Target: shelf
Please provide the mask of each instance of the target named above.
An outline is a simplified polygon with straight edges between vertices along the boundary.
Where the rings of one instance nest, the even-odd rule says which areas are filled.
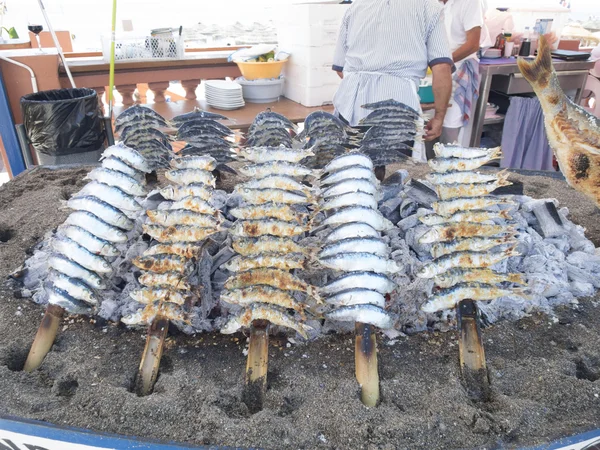
[[[484,125],[502,124],[505,120],[505,116],[503,115],[496,114],[494,115],[486,116],[484,120]]]

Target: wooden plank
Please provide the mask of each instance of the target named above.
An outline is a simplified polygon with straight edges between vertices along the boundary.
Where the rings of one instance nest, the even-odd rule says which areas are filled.
[[[487,401],[491,395],[487,368],[476,302],[469,300],[463,300],[456,306],[459,332],[459,352],[461,371],[464,385],[470,397],[475,400],[482,401]]]
[[[263,409],[266,395],[267,385],[268,359],[269,337],[268,330],[269,322],[262,320],[256,320],[252,325],[251,330],[245,377],[245,385],[242,394],[242,400],[247,406],[251,413],[256,413]]]
[[[0,44],[0,50],[7,50],[24,49],[28,49],[32,48],[31,46],[31,42],[10,43],[10,39],[9,41]]]
[[[149,395],[152,391],[155,383],[158,376],[160,363],[169,326],[169,320],[161,316],[157,316],[149,327],[147,333],[147,337],[145,346],[135,383],[135,392],[140,396]]]
[[[227,46],[225,47],[217,47],[195,48],[186,48],[184,53],[189,53],[193,54],[198,53],[202,53],[220,51],[233,51],[238,50],[244,48],[248,48],[251,46]],[[87,52],[71,52],[65,53],[65,57],[67,58],[98,57],[102,57],[103,55],[101,51],[89,51]],[[26,43],[27,47],[18,47],[21,48],[31,48],[31,43]]]
[[[361,401],[368,407],[375,407],[379,401],[380,390],[379,387],[379,378],[377,356],[377,351],[375,327],[373,325],[357,322],[355,325],[355,374],[358,382],[361,387]]]
[[[235,63],[226,61],[230,51],[216,51],[215,50],[190,54],[183,59],[163,60],[125,61],[117,61],[115,64],[115,72],[125,71],[153,70],[157,69],[170,70],[184,68],[193,68],[211,66],[231,66],[238,67]],[[71,58],[69,62],[69,68],[73,74],[91,72],[107,72],[109,68],[109,63],[105,61],[100,55],[95,57]],[[59,74],[65,74],[62,63],[59,67]]]

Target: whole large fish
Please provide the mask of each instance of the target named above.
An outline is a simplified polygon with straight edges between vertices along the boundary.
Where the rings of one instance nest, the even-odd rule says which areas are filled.
[[[561,89],[556,73],[553,69],[550,48],[545,38],[541,36],[536,61],[529,62],[519,57],[518,65],[523,75],[531,84],[541,104],[544,115],[546,132],[549,143],[555,154],[561,170],[569,185],[587,196],[600,206],[600,119],[590,114],[567,97]]]

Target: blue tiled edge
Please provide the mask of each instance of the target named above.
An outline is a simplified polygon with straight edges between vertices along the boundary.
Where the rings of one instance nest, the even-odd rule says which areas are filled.
[[[538,446],[534,447],[529,447],[522,450],[558,450],[568,446],[572,446],[589,440],[596,439],[600,439],[600,429],[596,429],[591,431],[560,439],[551,443]]]
[[[3,431],[56,441],[56,445],[46,450],[57,450],[61,448],[60,444],[65,442],[71,444],[86,445],[98,448],[126,450],[187,450],[191,449],[202,450],[231,450],[235,447],[203,446],[190,446],[181,444],[156,441],[105,433],[94,432],[79,428],[58,426],[39,421],[4,416],[0,416],[0,449],[9,448],[21,449],[23,447],[15,447],[16,442],[6,442]],[[32,446],[32,448],[41,449],[45,448]]]
[[[7,93],[5,87],[1,70],[0,73],[0,132],[8,161],[10,165],[10,170],[14,177],[26,169],[16,131],[15,125],[10,107]]]

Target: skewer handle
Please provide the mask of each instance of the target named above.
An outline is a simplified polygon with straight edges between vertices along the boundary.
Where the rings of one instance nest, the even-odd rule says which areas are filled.
[[[149,395],[152,391],[158,375],[161,357],[163,352],[165,339],[168,331],[169,324],[169,320],[163,317],[157,316],[149,327],[144,351],[136,379],[135,390],[139,396]]]
[[[459,331],[460,335],[459,340],[459,352],[461,371],[465,386],[469,394],[473,399],[484,401],[488,400],[490,395],[490,387],[483,343],[479,321],[478,310],[476,304],[473,300],[463,300],[457,306],[457,315]]]
[[[355,328],[356,337],[355,338],[355,371],[357,380],[361,388],[361,399],[364,404],[369,407],[373,407],[377,405],[380,396],[376,338],[375,329],[372,325],[363,323],[356,323]]]
[[[27,359],[24,366],[23,370],[30,373],[40,367],[45,357],[50,350],[55,340],[61,320],[65,312],[63,308],[55,305],[49,304],[47,308],[29,352]]]
[[[246,369],[245,384],[242,399],[252,413],[262,410],[266,394],[267,382],[268,360],[268,353],[269,341],[268,328],[269,322],[261,320],[257,320],[253,322],[250,333],[250,338]]]

